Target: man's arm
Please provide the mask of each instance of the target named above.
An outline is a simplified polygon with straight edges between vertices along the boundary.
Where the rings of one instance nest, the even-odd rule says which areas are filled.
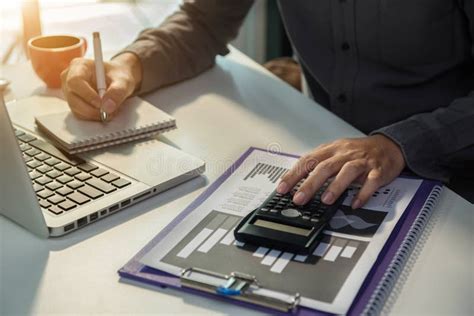
[[[405,166],[421,176],[446,181],[461,172],[464,177],[474,178],[474,101],[474,90],[469,95],[455,100],[448,106],[429,113],[420,113],[407,119],[377,130],[367,137],[340,140],[320,146],[300,159],[290,171],[284,175],[277,188],[278,193],[286,193],[303,178],[307,177],[292,199],[295,204],[305,204],[309,199],[330,177],[335,177],[322,196],[322,201],[327,204],[332,204],[353,181],[361,182],[361,188],[352,202],[352,207],[356,209],[364,205],[376,190],[396,178]],[[471,54],[474,59],[474,0],[458,0],[468,18],[471,37]]]
[[[474,90],[469,95],[455,100],[448,106],[429,113],[423,113],[415,115],[407,119],[377,130],[370,134],[382,134],[388,137],[398,144],[402,150],[407,166],[414,172],[422,176],[447,182],[453,174],[463,170],[465,176],[474,177],[474,167],[470,166],[474,161]],[[474,58],[474,1],[459,0],[469,21],[469,27],[472,41],[471,50],[472,57]]]
[[[252,4],[253,0],[185,0],[178,11],[164,21],[160,27],[144,30],[134,42],[110,61],[104,63],[106,75],[108,79],[108,86],[104,96],[100,98],[95,89],[95,75],[94,64],[92,60],[83,58],[77,58],[73,60],[68,68],[61,74],[63,93],[72,111],[77,117],[87,120],[100,120],[99,109],[103,108],[111,118],[116,114],[124,100],[134,93],[142,93],[195,76],[213,65],[217,54],[224,55],[228,53],[227,44],[236,36],[244,18]]]
[[[142,79],[137,92],[142,93],[195,76],[211,67],[214,63],[216,55],[224,55],[228,53],[227,44],[237,36],[240,27],[254,0],[185,0],[178,11],[169,17],[158,27],[144,30],[133,43],[124,49],[120,54],[127,52],[137,55],[141,63],[142,69]]]

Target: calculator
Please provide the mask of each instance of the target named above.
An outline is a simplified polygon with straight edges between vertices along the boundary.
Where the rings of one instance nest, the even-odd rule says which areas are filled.
[[[296,205],[292,202],[293,196],[297,191],[303,180],[287,194],[280,194],[275,191],[267,198],[263,204],[243,218],[235,228],[234,233],[236,240],[243,242],[297,253],[306,254],[312,251],[322,234],[320,234],[323,230],[344,200],[347,195],[347,190],[331,205],[326,205],[320,200],[329,183],[325,183],[309,202],[304,205]]]

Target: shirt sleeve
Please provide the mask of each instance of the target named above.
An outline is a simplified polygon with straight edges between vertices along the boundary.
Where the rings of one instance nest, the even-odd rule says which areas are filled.
[[[474,90],[469,95],[454,100],[450,105],[428,113],[421,113],[404,120],[374,131],[370,134],[382,134],[388,137],[398,144],[402,150],[407,165],[412,171],[421,176],[446,182],[455,175],[459,175],[463,177],[474,178]],[[469,22],[469,28],[472,42],[471,47],[471,54],[474,59],[474,1],[461,1],[464,10]]]
[[[119,53],[129,52],[137,55],[141,62],[143,73],[142,81],[137,93],[143,93],[196,76],[214,65],[216,55],[226,55],[229,51],[226,45],[237,36],[240,27],[246,15],[253,3],[253,0],[185,0],[177,11],[166,19],[159,27],[146,29],[142,31],[134,42]]]

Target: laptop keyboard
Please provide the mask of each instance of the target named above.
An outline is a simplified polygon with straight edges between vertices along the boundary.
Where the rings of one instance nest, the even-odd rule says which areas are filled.
[[[24,159],[26,163],[31,180],[41,208],[48,211],[53,214],[58,215],[72,211],[77,208],[104,196],[126,187],[131,184],[131,182],[115,174],[90,163],[75,159],[67,156],[52,145],[37,138],[32,135],[19,130],[15,129],[15,133]]]

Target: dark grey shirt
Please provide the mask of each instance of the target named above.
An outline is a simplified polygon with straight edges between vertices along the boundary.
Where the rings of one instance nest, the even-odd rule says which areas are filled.
[[[474,174],[474,47],[474,0],[316,0],[283,0],[278,3],[290,39],[301,63],[315,100],[363,132],[385,134],[401,146],[409,169],[422,176],[447,181],[458,172]],[[216,55],[228,53],[226,45],[235,35],[253,1],[238,1],[197,0],[184,2],[179,11],[167,19],[160,27],[146,30],[125,51],[137,53],[144,67],[144,80],[141,91],[146,91],[191,77],[212,66]]]

